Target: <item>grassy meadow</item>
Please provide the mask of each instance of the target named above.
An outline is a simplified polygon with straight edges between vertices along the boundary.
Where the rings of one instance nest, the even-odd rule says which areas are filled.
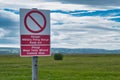
[[[120,80],[120,55],[65,55],[63,60],[61,61],[55,61],[53,58],[53,56],[49,57],[39,57],[38,66],[39,70],[38,71],[39,75],[39,79],[37,80]],[[0,80],[31,80],[31,60],[33,60],[29,57],[20,57],[16,55],[0,55]]]

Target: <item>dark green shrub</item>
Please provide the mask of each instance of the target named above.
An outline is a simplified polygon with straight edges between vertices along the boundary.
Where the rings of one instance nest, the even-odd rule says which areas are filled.
[[[59,53],[55,53],[57,54],[54,54],[54,60],[63,60],[63,55]]]

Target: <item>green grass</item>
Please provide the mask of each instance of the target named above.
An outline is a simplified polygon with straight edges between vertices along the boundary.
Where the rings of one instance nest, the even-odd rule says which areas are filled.
[[[39,79],[37,80],[120,80],[120,55],[65,55],[63,60],[61,61],[55,61],[53,58],[53,56],[49,57],[39,57],[38,65],[39,71],[38,69],[39,75]],[[29,57],[23,57],[8,55],[10,56],[4,55],[6,56],[2,55],[0,57],[0,80],[31,80],[31,58]]]

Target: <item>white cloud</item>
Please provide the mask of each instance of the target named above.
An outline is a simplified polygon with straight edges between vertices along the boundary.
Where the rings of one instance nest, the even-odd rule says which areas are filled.
[[[0,12],[0,17],[6,18],[15,22],[18,22],[19,20],[19,15],[15,14],[11,12],[7,11],[1,9]]]
[[[80,4],[89,5],[94,6],[92,5],[99,6],[119,6],[119,2],[120,2],[119,0],[99,0],[101,1],[95,0],[53,0],[51,1],[56,1],[61,2],[65,4],[71,3],[74,4]]]
[[[9,32],[5,30],[2,28],[0,28],[0,39],[9,33]]]
[[[19,36],[21,34],[18,33],[19,29],[19,15],[15,14],[12,12],[6,11],[1,9],[0,12],[0,46],[2,47],[6,46],[7,48],[8,44],[10,46],[15,45],[19,45],[19,41],[20,43],[19,39],[20,41]]]
[[[57,10],[66,10],[64,11],[68,10],[66,11],[70,10],[74,10],[72,11],[77,10],[88,10],[92,11],[99,10],[105,10],[109,9],[116,8],[115,6],[102,6],[104,5],[100,6],[92,6],[88,4],[89,5],[82,4],[76,4],[70,3],[68,0],[68,4],[64,4],[60,1],[56,0],[52,1],[39,0],[35,1],[37,0],[16,0],[18,1],[14,0],[10,0],[12,1],[7,0],[3,1],[4,0],[0,0],[1,5],[0,6],[1,8],[5,8],[6,7],[18,10],[18,9],[23,8],[35,8],[42,9]],[[76,2],[77,3],[77,1],[73,1]],[[117,8],[119,8],[118,6]]]
[[[52,36],[51,34],[52,43],[52,47],[56,47],[75,48],[96,48],[115,49],[120,49],[119,46],[120,46],[119,41],[120,38],[119,33],[120,28],[117,28],[120,24],[119,22],[116,22],[108,19],[113,18],[115,18],[116,13],[110,15],[105,17],[99,16],[87,16],[77,17],[66,14],[58,13],[52,13],[51,15],[51,19],[52,27],[51,25],[52,31]],[[7,8],[16,9],[14,10],[19,10],[19,8],[37,8],[42,9],[57,10],[68,11],[83,10],[87,10],[90,12],[92,12],[98,10],[104,10],[111,9],[115,8],[115,9],[119,8],[119,1],[117,0],[111,0],[116,3],[111,3],[111,2],[107,0],[98,1],[94,0],[92,1],[96,1],[94,3],[87,0],[75,0],[66,0],[66,4],[61,2],[65,2],[65,0],[55,0],[51,1],[39,0],[10,0],[12,1],[6,0],[0,0],[0,8],[1,6],[0,14],[1,18],[2,18],[9,21],[8,22],[12,21],[11,23],[19,24],[19,15],[15,14],[14,13],[2,10],[2,9]],[[13,42],[16,42],[12,45],[19,45],[19,39],[17,36],[19,35],[18,30],[19,32],[19,25],[14,26],[10,26],[8,25],[6,26],[0,26],[0,37],[4,37],[3,39],[5,39],[11,41],[15,39],[16,37],[16,41]],[[11,31],[9,32],[15,36],[11,36],[5,33],[4,30],[5,27],[6,27]],[[13,29],[10,28],[12,27],[17,28],[14,33],[12,33]],[[6,46],[13,44],[8,43],[8,45],[6,43]],[[7,37],[5,37],[3,36],[7,35]],[[118,3],[115,2],[117,1]],[[16,35],[13,34],[15,33]],[[107,1],[107,5],[106,3]],[[118,15],[117,17],[119,17]]]
[[[51,15],[52,19],[52,43],[52,47],[61,47],[66,48],[64,47],[71,48],[96,48],[113,49],[120,49],[119,46],[120,46],[119,42],[120,44],[119,38],[120,40],[119,32],[120,34],[119,29],[114,28],[111,26],[119,26],[120,24],[119,22],[111,21],[113,20],[108,20],[108,18],[104,17],[95,16],[77,17],[65,14],[56,13],[52,13]],[[65,24],[59,25],[54,24],[60,21]],[[111,46],[109,45],[113,45],[113,47]]]
[[[15,48],[19,48],[21,47],[17,44],[0,44],[0,47],[10,47]]]

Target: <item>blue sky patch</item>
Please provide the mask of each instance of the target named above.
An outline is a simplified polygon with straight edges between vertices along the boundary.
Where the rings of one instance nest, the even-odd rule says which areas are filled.
[[[12,12],[16,14],[19,14],[19,11],[18,10],[8,9],[10,8],[6,8],[3,10],[10,12]]]
[[[51,13],[56,13],[67,14],[78,17],[87,16],[104,16],[102,17],[109,16],[120,16],[120,9],[113,9],[109,10],[99,10],[91,12],[88,10],[83,10],[69,11],[55,10],[51,11]]]
[[[109,19],[117,22],[120,22],[120,18],[111,18],[113,19]]]

